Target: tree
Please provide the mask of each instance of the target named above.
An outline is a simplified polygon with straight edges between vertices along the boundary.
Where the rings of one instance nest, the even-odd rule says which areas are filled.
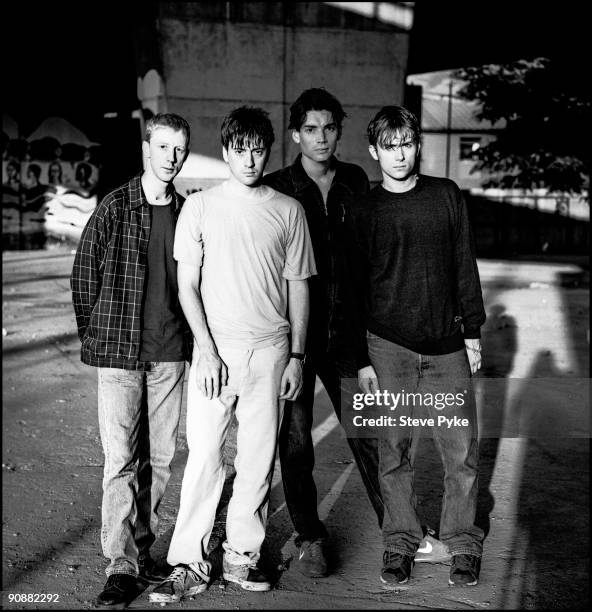
[[[490,176],[483,187],[521,188],[525,189],[546,188],[551,192],[579,194],[589,189],[591,122],[591,101],[584,68],[578,74],[561,63],[544,58],[537,58],[531,61],[523,60],[504,65],[495,64],[458,69],[456,76],[467,83],[457,94],[463,98],[477,102],[480,106],[477,118],[494,122],[504,118],[506,125],[496,140],[479,149],[475,170],[482,170]]]

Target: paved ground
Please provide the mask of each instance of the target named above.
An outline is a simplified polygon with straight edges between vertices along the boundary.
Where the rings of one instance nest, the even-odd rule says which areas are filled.
[[[589,556],[589,441],[582,435],[586,428],[571,414],[568,428],[561,398],[569,391],[551,381],[576,387],[589,373],[589,287],[586,263],[480,260],[488,320],[484,332],[484,368],[477,381],[483,403],[496,408],[501,416],[494,424],[502,428],[517,420],[524,436],[482,439],[479,523],[488,531],[480,585],[462,590],[447,586],[447,565],[417,565],[408,589],[399,593],[384,592],[379,585],[381,538],[359,476],[322,387],[318,389],[315,433],[320,511],[330,529],[334,570],[328,579],[306,580],[290,564],[294,553],[293,534],[276,468],[264,557],[279,579],[276,588],[268,594],[247,593],[217,581],[199,599],[168,607],[175,609],[207,608],[214,609],[395,609],[523,609],[588,607]],[[73,256],[68,249],[3,253],[3,470],[3,607],[11,609],[90,609],[105,580],[99,541],[102,458],[96,416],[96,371],[81,364],[68,283]],[[442,472],[431,441],[425,440],[417,471],[418,508],[429,524],[438,525]],[[187,447],[183,427],[170,485],[162,509],[161,535],[153,552],[164,557],[174,523]],[[152,609],[145,592],[132,604],[131,609]],[[11,602],[10,596],[25,594],[39,602]],[[42,603],[42,594],[57,594],[59,603]],[[217,543],[222,535],[223,514],[213,536]],[[545,424],[544,437],[530,426]]]

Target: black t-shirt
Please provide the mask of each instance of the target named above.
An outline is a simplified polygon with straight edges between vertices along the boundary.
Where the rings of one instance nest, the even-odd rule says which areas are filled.
[[[182,311],[178,300],[177,265],[173,257],[173,247],[175,228],[173,205],[151,205],[152,222],[147,254],[147,267],[143,305],[140,361],[184,361],[183,340]]]

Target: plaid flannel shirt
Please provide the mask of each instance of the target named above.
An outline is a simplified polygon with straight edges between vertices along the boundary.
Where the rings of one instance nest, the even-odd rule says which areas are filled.
[[[81,360],[91,366],[121,368],[131,370],[150,370],[150,362],[139,362],[144,284],[147,265],[147,251],[151,225],[150,207],[143,192],[140,174],[107,195],[95,209],[83,231],[75,256],[71,278],[72,297],[81,345]],[[185,358],[190,361],[192,339],[189,327],[184,320],[186,330],[184,346]],[[183,197],[173,191],[176,219],[184,201]]]

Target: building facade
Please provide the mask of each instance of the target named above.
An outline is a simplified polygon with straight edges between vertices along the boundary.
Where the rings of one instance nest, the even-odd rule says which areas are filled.
[[[323,86],[340,99],[348,115],[337,155],[362,166],[375,181],[379,172],[367,153],[366,125],[382,105],[403,103],[409,40],[413,11],[407,3],[289,2],[166,2],[152,4],[153,15],[138,24],[136,35],[138,43],[138,97],[143,109],[151,113],[166,111],[179,113],[188,119],[193,133],[191,155],[176,182],[182,193],[206,187],[226,177],[226,167],[222,161],[219,131],[223,117],[232,109],[243,104],[263,107],[268,110],[276,132],[276,139],[268,167],[272,171],[291,162],[298,152],[288,132],[289,106],[304,89]],[[353,5],[375,5],[375,10],[359,12]]]

